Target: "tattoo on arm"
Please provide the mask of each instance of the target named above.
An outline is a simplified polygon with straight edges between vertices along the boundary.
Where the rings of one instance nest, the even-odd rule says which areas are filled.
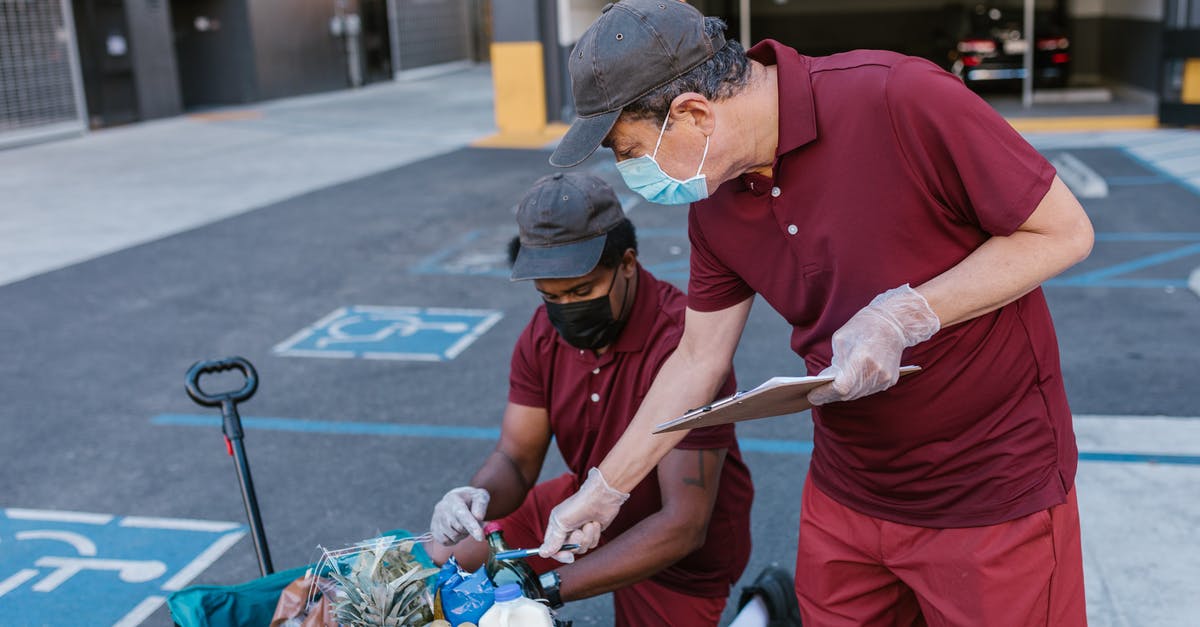
[[[702,489],[706,488],[705,472],[704,451],[699,449],[697,452],[697,477],[684,477],[683,480],[684,484],[698,487]]]

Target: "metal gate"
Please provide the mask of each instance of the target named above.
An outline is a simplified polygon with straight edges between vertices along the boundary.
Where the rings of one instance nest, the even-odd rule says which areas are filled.
[[[86,114],[71,10],[67,0],[0,0],[0,147],[32,142],[68,134],[80,133],[86,129]]]
[[[469,65],[472,58],[473,32],[472,15],[467,0],[388,0],[389,25],[393,72],[396,78],[416,77],[427,74],[433,74],[448,68]]]
[[[1196,0],[1166,0],[1164,19],[1162,75],[1159,103],[1159,118],[1162,123],[1172,125],[1200,125],[1200,3]]]

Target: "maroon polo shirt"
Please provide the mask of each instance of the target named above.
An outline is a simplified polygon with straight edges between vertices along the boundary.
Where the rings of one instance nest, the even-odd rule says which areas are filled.
[[[509,401],[520,405],[546,408],[559,451],[578,483],[585,479],[589,469],[599,465],[627,428],[663,363],[675,349],[683,332],[686,295],[670,284],[658,280],[639,265],[635,299],[628,320],[614,344],[602,355],[572,347],[565,342],[550,323],[544,306],[539,307],[517,342],[511,364]],[[733,424],[693,430],[676,448],[688,450],[727,448],[720,486],[704,546],[651,578],[657,582],[693,596],[724,597],[743,571],[750,554],[749,513],[754,494],[749,472],[741,457]],[[602,536],[608,541],[662,508],[657,472],[653,471],[631,491],[630,497]],[[732,374],[719,395],[733,394],[736,384]]]
[[[751,58],[778,68],[779,140],[772,177],[747,174],[723,184],[710,199],[692,205],[688,222],[692,245],[689,307],[706,312],[724,309],[758,293],[793,326],[791,345],[813,375],[831,364],[831,335],[878,293],[905,283],[918,286],[957,264],[990,237],[1010,235],[1030,216],[1048,190],[1056,171],[996,113],[952,76],[927,61],[882,51],[858,51],[812,59],[769,39],[751,49]],[[925,368],[886,391],[857,401],[830,404],[814,411],[814,449],[810,469],[815,484],[836,501],[870,516],[929,528],[979,526],[1011,520],[1064,502],[1074,478],[1077,455],[1052,321],[1040,288],[995,311],[950,327],[904,353],[903,362]]]

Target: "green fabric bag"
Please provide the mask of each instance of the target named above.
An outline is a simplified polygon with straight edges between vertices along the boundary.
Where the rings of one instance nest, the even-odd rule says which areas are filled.
[[[244,583],[230,586],[208,585],[191,586],[169,595],[167,604],[174,622],[180,627],[264,627],[269,625],[283,589],[294,580],[304,576],[307,570],[317,565],[313,564],[275,573]],[[413,554],[422,564],[432,567],[433,563],[421,544],[413,546]],[[385,536],[411,537],[411,533],[405,530],[393,530],[380,535]]]

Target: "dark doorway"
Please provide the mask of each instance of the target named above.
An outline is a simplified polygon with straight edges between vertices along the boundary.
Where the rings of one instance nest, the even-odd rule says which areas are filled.
[[[387,7],[387,0],[360,0],[360,10],[362,29],[362,43],[364,55],[364,79],[367,83],[392,80],[394,74],[391,53]]]
[[[250,29],[245,0],[173,0],[171,4],[172,24],[182,103],[185,109],[244,103],[255,100],[255,61],[250,40]]]
[[[94,128],[129,123],[139,119],[130,37],[125,14],[123,0],[72,0],[83,82],[89,117],[89,125]]]

